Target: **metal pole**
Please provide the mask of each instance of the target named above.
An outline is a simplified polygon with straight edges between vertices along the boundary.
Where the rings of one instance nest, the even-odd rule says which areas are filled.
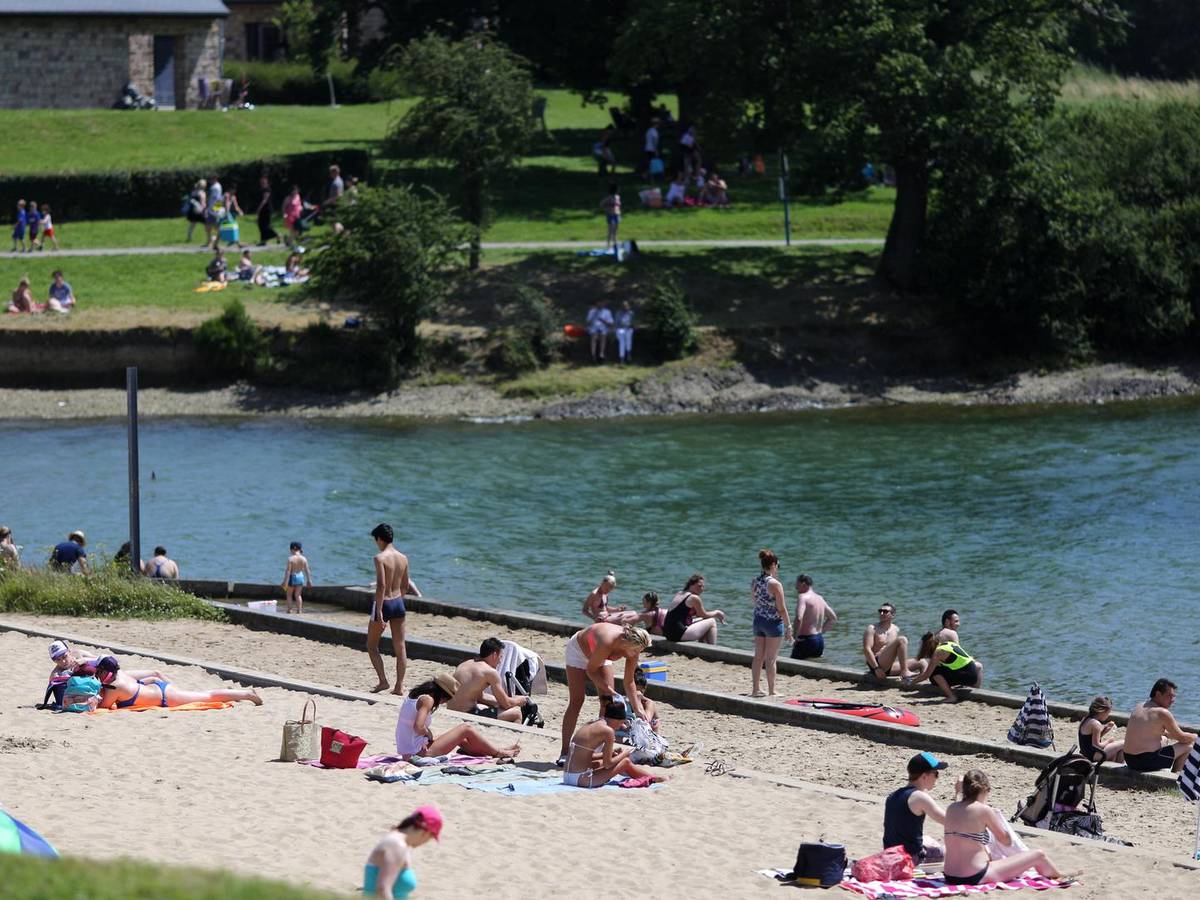
[[[786,153],[782,149],[780,152],[780,170],[781,172],[779,181],[780,189],[780,196],[783,203],[784,211],[785,241],[785,245],[790,247],[790,241],[791,237],[790,228],[790,210],[788,184],[788,162]]]
[[[126,367],[128,468],[130,564],[134,574],[140,574],[140,516],[139,483],[138,425],[138,409],[137,405],[138,385],[138,370],[136,366]]]
[[[330,98],[330,106],[333,108],[337,108],[334,86],[334,83],[331,72],[327,72],[327,80]]]

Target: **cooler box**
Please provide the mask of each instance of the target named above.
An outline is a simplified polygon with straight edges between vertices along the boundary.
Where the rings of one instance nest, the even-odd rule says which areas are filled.
[[[639,667],[648,680],[664,682],[668,681],[668,668],[665,663],[657,661],[639,662]]]
[[[219,241],[227,243],[239,243],[239,223],[235,220],[227,220],[220,223],[219,228]]]

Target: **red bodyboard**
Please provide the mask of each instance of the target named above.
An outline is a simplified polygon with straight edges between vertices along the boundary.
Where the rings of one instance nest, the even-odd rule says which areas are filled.
[[[897,707],[825,698],[796,698],[785,701],[789,705],[799,706],[846,715],[883,721],[917,728],[921,724],[918,716],[910,710]]]

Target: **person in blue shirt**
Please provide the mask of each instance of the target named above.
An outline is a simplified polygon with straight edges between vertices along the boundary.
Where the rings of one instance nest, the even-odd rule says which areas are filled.
[[[61,542],[54,547],[49,560],[51,567],[69,573],[78,562],[81,574],[90,574],[87,559],[87,555],[84,549],[86,542],[84,534],[81,530],[75,530],[68,535],[68,540]]]
[[[17,205],[17,215],[12,236],[13,241],[12,252],[18,252],[18,244],[20,248],[19,252],[26,252],[26,246],[25,237],[28,221],[26,207],[26,200],[20,199]]]
[[[76,300],[70,284],[65,281],[61,269],[53,272],[53,280],[48,291],[48,307],[57,311],[67,311],[75,305]]]

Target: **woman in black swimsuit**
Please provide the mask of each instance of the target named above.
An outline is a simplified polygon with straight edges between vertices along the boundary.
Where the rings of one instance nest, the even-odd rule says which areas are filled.
[[[725,623],[726,617],[722,610],[707,611],[700,596],[704,589],[704,576],[696,572],[690,577],[683,590],[675,595],[671,608],[667,611],[662,624],[662,632],[670,641],[699,641],[711,644],[716,644],[718,631],[717,623]]]
[[[1109,720],[1112,710],[1112,702],[1110,698],[1098,695],[1090,705],[1088,714],[1080,724],[1078,734],[1079,753],[1095,763],[1108,761],[1113,762],[1124,762],[1124,740],[1104,741],[1105,737],[1116,725]]]

